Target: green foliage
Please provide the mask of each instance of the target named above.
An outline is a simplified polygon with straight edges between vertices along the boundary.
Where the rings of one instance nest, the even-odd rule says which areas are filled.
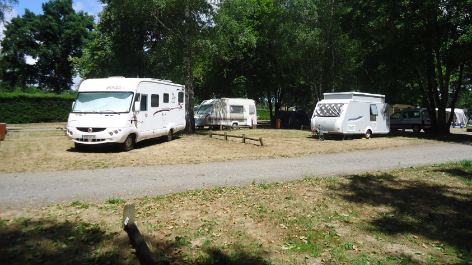
[[[36,84],[41,88],[51,89],[54,93],[59,94],[64,90],[70,89],[75,71],[70,60],[73,57],[81,57],[83,40],[88,38],[89,31],[93,29],[93,17],[83,12],[76,13],[72,6],[72,0],[52,0],[42,5],[44,14],[36,15],[27,9],[22,17],[13,18],[6,26],[5,37],[2,42],[2,50],[3,82],[8,83],[10,88],[18,86],[24,89],[29,85]],[[38,60],[34,65],[27,64],[25,60],[26,55]]]
[[[266,109],[257,109],[257,112],[258,120],[270,120],[270,110]]]
[[[75,99],[75,96],[47,94],[28,94],[20,92],[18,93],[0,93],[0,109],[2,110],[0,113],[0,121],[6,123],[22,124],[25,123],[56,122],[66,121],[71,109],[71,106]]]

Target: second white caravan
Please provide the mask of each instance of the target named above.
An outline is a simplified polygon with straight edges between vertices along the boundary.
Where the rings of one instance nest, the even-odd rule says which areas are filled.
[[[389,133],[389,106],[385,101],[384,95],[355,92],[341,92],[339,93],[324,93],[324,99],[318,102],[312,116],[311,123],[312,132],[318,132],[331,134],[352,135],[362,135],[369,139],[374,134],[385,134]]]
[[[168,140],[172,140],[173,134],[185,128],[185,87],[168,81],[146,78],[115,78],[88,79],[82,82],[78,89],[78,95],[68,119],[66,135],[74,143],[77,149],[83,149],[88,146],[112,143],[118,144],[122,150],[127,151],[131,150],[136,142],[155,137],[167,136]]]
[[[204,100],[196,109],[195,116],[195,127],[214,126],[230,126],[234,128],[245,126],[251,126],[257,123],[257,114],[255,101],[251,99],[231,98],[223,98],[219,99]]]

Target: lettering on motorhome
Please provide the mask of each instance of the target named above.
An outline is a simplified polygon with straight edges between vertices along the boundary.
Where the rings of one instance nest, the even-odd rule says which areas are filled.
[[[107,86],[106,89],[117,90],[123,89],[123,87],[121,86]]]

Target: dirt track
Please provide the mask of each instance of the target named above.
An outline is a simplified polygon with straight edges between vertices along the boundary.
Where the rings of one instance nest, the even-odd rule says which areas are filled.
[[[320,177],[336,175],[356,174],[368,171],[382,171],[397,168],[458,161],[472,158],[472,149],[469,145],[445,143],[431,144],[391,148],[387,149],[359,151],[344,153],[305,156],[292,158],[284,158],[253,160],[243,160],[194,164],[185,164],[142,167],[125,167],[119,168],[62,172],[20,173],[4,174],[0,180],[0,210],[42,207],[51,204],[59,204],[77,201],[102,201],[111,198],[132,198],[148,196],[154,196],[191,189],[208,188],[219,186],[240,186],[255,183],[288,181],[308,177]]]

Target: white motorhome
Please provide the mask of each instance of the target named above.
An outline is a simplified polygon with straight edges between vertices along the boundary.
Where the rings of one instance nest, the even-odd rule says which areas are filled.
[[[220,125],[225,126],[230,126],[234,128],[245,126],[251,126],[257,123],[257,117],[255,101],[251,99],[231,98],[223,98],[219,99],[204,100],[198,107],[194,115],[196,127],[212,126],[216,126]]]
[[[389,133],[389,106],[385,101],[384,95],[355,92],[341,92],[339,93],[324,93],[324,99],[318,102],[312,116],[311,123],[312,133],[318,133],[321,135],[324,133],[346,135],[363,135],[368,139],[374,134],[385,134]]]
[[[66,134],[70,140],[75,143],[76,149],[82,149],[91,145],[114,143],[118,144],[123,151],[128,151],[132,149],[135,143],[147,139],[164,136],[170,141],[175,133],[185,128],[185,87],[168,81],[148,78],[133,78],[112,77],[108,78],[83,80],[78,89],[78,95],[69,115]]]

